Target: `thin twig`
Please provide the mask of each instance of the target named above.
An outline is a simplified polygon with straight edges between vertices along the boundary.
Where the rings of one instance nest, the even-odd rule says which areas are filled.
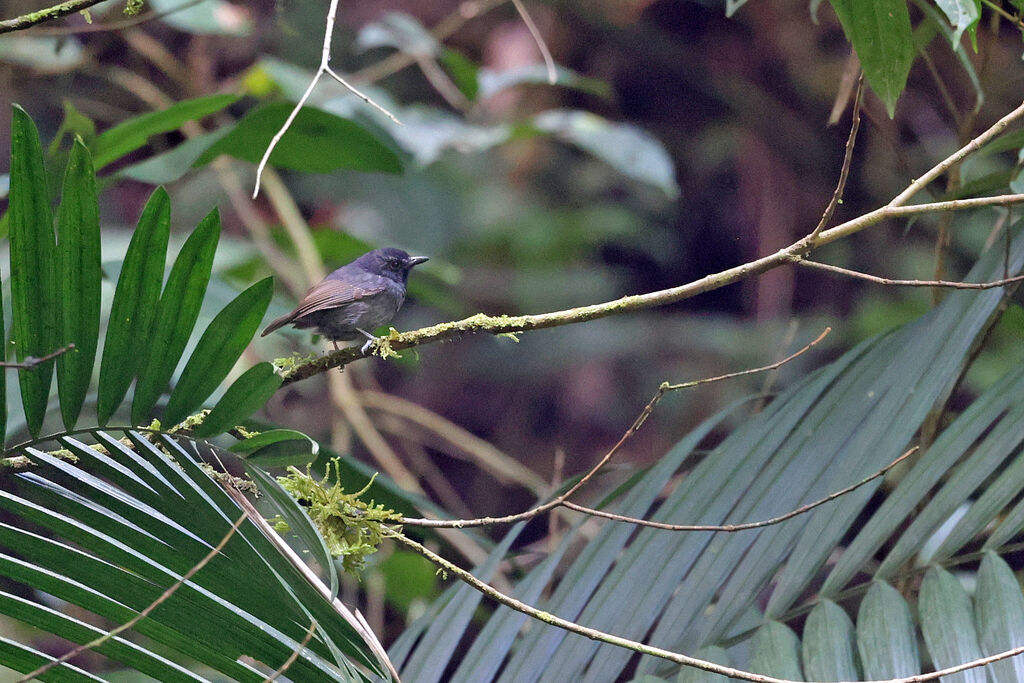
[[[813,261],[801,260],[798,265],[812,269],[825,271],[856,278],[888,286],[927,287],[938,287],[955,289],[984,290],[1001,287],[1024,280],[1024,275],[1006,278],[998,280],[980,283],[976,283],[940,280],[917,280],[885,278],[828,264]]]
[[[759,683],[796,683],[791,680],[753,673],[688,656],[584,626],[539,609],[503,593],[495,589],[468,572],[400,533],[395,533],[392,537],[500,604],[550,625],[596,640],[644,654],[675,662],[679,664],[732,678]],[[1023,646],[930,673],[875,682],[880,683],[926,683],[962,671],[983,666],[1024,653]]]
[[[45,362],[53,359],[76,348],[74,342],[67,345],[41,357],[35,357],[29,356],[20,362],[0,362],[0,367],[4,368],[19,369],[32,369]]]
[[[583,506],[567,501],[563,502],[561,506],[589,515],[668,531],[693,531],[734,532],[771,526],[798,516],[824,504],[839,498],[882,476],[891,469],[917,451],[919,447],[915,446],[876,472],[856,483],[834,492],[816,501],[802,506],[782,515],[764,520],[754,522],[731,525],[680,525],[657,522],[612,513]]]
[[[296,648],[294,648],[290,655],[282,665],[282,666],[263,680],[263,683],[272,683],[285,673],[290,666],[297,660],[301,652],[311,640],[317,628],[317,621],[313,619],[303,639]]]
[[[241,515],[216,546],[209,551],[202,559],[169,587],[154,601],[126,623],[91,641],[75,648],[58,658],[36,669],[17,681],[23,683],[34,679],[53,668],[99,645],[129,629],[146,617],[161,604],[171,597],[179,588],[212,560],[226,545],[231,538],[249,516],[248,511],[243,511]]]
[[[104,0],[69,0],[62,3],[8,20],[0,20],[0,34],[26,29],[32,26],[81,11],[98,4]]]
[[[400,524],[414,526],[436,528],[460,528],[512,523],[532,518],[561,505],[591,480],[600,469],[604,467],[631,436],[638,431],[651,414],[664,395],[670,392],[694,387],[705,384],[776,369],[805,353],[816,345],[830,332],[832,328],[826,328],[817,338],[796,352],[779,361],[761,367],[678,384],[662,383],[657,391],[632,424],[609,451],[586,473],[576,483],[563,493],[549,501],[523,512],[501,517],[492,517],[462,520],[443,520],[416,518],[403,518]]]
[[[831,220],[837,207],[841,201],[847,182],[852,163],[853,153],[861,119],[860,114],[862,99],[864,78],[862,72],[857,82],[853,105],[851,126],[845,148],[844,157],[836,188],[818,224],[809,236],[809,240],[812,244],[821,232]]]
[[[273,137],[258,165],[254,189],[252,196],[254,199],[258,196],[263,172],[275,147],[286,132],[311,94],[322,76],[327,73],[337,80],[354,94],[383,112],[395,122],[400,123],[392,114],[374,102],[367,96],[355,88],[335,73],[329,68],[331,44],[338,4],[338,0],[331,0],[326,20],[325,33],[321,57],[321,62],[314,76],[282,126]]]
[[[526,8],[522,0],[512,0],[514,6],[525,24],[538,47],[544,60],[547,70],[549,84],[554,85],[557,81],[557,70],[551,53],[538,28]]]

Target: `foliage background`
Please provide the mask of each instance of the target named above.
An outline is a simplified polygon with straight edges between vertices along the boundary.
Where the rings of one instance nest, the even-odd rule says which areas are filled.
[[[413,276],[412,300],[395,323],[401,330],[474,313],[539,313],[672,286],[779,249],[812,229],[834,187],[849,121],[825,125],[851,51],[833,12],[824,2],[812,23],[806,1],[749,2],[729,19],[718,2],[592,2],[529,5],[559,64],[608,85],[606,94],[533,84],[481,99],[461,115],[479,127],[519,122],[550,108],[580,109],[644,130],[663,144],[673,162],[677,192],[629,178],[620,169],[551,136],[527,136],[480,150],[469,135],[424,168],[408,162],[403,175],[286,173],[286,180],[328,267],[336,267],[369,245],[394,245],[431,256],[431,263]],[[929,290],[886,289],[787,267],[672,307],[523,335],[518,343],[481,336],[407,352],[402,362],[364,362],[349,368],[357,384],[412,400],[491,442],[549,480],[583,470],[613,444],[662,380],[681,381],[769,362],[829,324],[831,351],[789,365],[774,382],[777,388],[867,336],[917,316],[933,303]],[[253,67],[271,57],[303,68],[277,84],[301,88],[318,61],[323,7],[306,3],[205,4],[211,16],[185,27],[170,18],[120,31],[60,34],[54,26],[0,39],[0,130],[9,130],[10,103],[24,105],[40,127],[44,143],[57,133],[68,101],[103,130],[129,117],[191,97],[221,92],[260,93],[267,80]],[[1020,102],[1021,30],[986,15],[979,29],[979,51],[955,55],[944,40],[925,41],[892,120],[877,97],[867,96],[865,121],[838,221],[883,204],[915,175]],[[282,310],[296,297],[281,284],[302,279],[297,265],[263,261],[214,171],[203,168],[170,185],[173,230],[188,231],[216,204],[225,229],[213,284],[223,292],[218,308],[239,288],[276,273]],[[526,488],[500,484],[472,463],[453,457],[447,444],[372,414],[432,497],[458,516],[518,512],[534,499]],[[823,250],[822,260],[882,275],[929,278],[936,273],[935,246],[940,217],[890,223]],[[714,386],[666,400],[617,461],[648,464],[725,403],[762,387],[763,377]],[[501,70],[539,61],[534,43],[510,4],[468,20],[445,44],[485,67]],[[368,461],[365,448],[332,408],[323,377],[280,391],[264,417],[326,440],[335,450]],[[346,2],[336,31],[334,65],[344,74],[372,68],[391,51],[357,47],[359,30],[396,10],[410,14],[429,28],[459,9],[458,2]],[[101,194],[104,259],[115,262],[152,186],[121,179]],[[1015,307],[1005,319],[955,404],[1022,359],[1015,337],[1024,319]],[[414,65],[374,83],[395,101],[425,111],[454,111]],[[955,280],[974,261],[988,229],[951,232],[944,273]],[[392,592],[385,558],[384,580],[390,603],[370,612],[385,642],[399,631],[412,596]],[[308,335],[277,335],[253,343],[249,362],[310,348]],[[977,159],[963,169],[963,184],[1009,170],[1016,159],[1005,153]],[[265,198],[254,205],[286,252],[291,247]],[[137,161],[182,142],[175,133],[138,152]],[[977,92],[959,59],[972,62],[986,100],[976,113]],[[516,542],[521,549],[543,538],[547,528],[537,523]],[[0,2],[4,18],[32,9],[31,3]],[[121,11],[109,2],[93,9],[94,20]],[[246,99],[219,116],[239,116],[252,102]],[[252,166],[234,162],[247,187]],[[85,29],[85,19],[76,16],[63,24]],[[425,571],[423,597],[436,589]],[[7,137],[0,139],[0,159],[8,159]],[[410,560],[397,553],[392,568]]]

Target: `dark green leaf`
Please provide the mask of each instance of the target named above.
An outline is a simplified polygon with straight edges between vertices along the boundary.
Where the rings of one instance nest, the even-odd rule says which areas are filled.
[[[58,338],[59,310],[54,279],[56,245],[41,146],[36,126],[24,109],[15,104],[12,113],[11,183],[9,202],[10,228],[12,314],[13,322],[12,339],[17,359],[21,361],[30,356],[41,357],[55,350]],[[31,434],[38,437],[45,415],[53,371],[53,362],[48,362],[18,372],[26,420]]]
[[[975,620],[978,627],[981,647],[985,655],[992,655],[1024,645],[1024,600],[1019,582],[1010,566],[994,552],[989,551],[984,554],[978,573],[975,597]],[[1024,679],[1024,657],[1018,656],[990,664],[992,676],[997,681],[1019,681]]]
[[[139,369],[132,409],[133,424],[142,424],[148,421],[159,397],[165,391],[178,364],[196,322],[211,274],[213,259],[220,233],[220,224],[218,212],[214,209],[200,223],[186,241],[177,257],[169,275],[148,333],[143,338],[145,346],[144,360]]]
[[[930,567],[921,584],[918,608],[921,630],[927,649],[936,668],[944,668],[975,660],[983,656],[979,643],[969,597],[955,576],[942,568]],[[986,683],[988,679],[985,669],[977,668],[958,673],[954,679],[963,683]]]
[[[461,93],[470,101],[475,100],[480,89],[480,84],[478,80],[478,66],[459,51],[443,47],[440,57],[440,62],[446,67],[449,74]]]
[[[123,399],[145,353],[141,345],[147,343],[147,334],[153,320],[160,294],[169,237],[170,205],[169,197],[163,188],[158,188],[152,194],[143,211],[126,253],[113,299],[102,357],[97,403],[98,424],[105,425]]]
[[[397,173],[401,171],[401,164],[396,154],[368,131],[355,123],[318,109],[303,107],[272,153],[269,163],[274,166],[295,170],[322,173],[343,169]],[[259,161],[273,137],[283,125],[294,105],[287,102],[277,102],[262,106],[248,113],[232,131],[203,154],[197,164],[206,164],[221,153],[254,163]]]
[[[144,114],[128,120],[106,131],[97,137],[93,151],[95,165],[98,170],[144,145],[150,136],[174,130],[186,122],[199,119],[209,114],[219,111],[238,100],[240,96],[227,94],[218,94],[179,102],[161,111]]]
[[[230,450],[240,454],[247,459],[256,461],[260,467],[280,467],[290,465],[303,465],[315,459],[319,451],[318,443],[300,431],[288,429],[276,429],[266,431],[233,445]]]
[[[67,168],[58,217],[58,266],[62,315],[62,345],[74,344],[74,349],[61,355],[57,362],[58,390],[63,421],[66,429],[73,430],[90,385],[99,335],[101,297],[101,256],[99,214],[95,176],[88,150],[80,140],[76,139]]]
[[[854,46],[868,82],[885,103],[890,116],[893,116],[897,99],[904,89],[914,54],[911,26],[906,0],[830,0],[847,37]]]
[[[117,176],[130,178],[145,183],[156,185],[170,183],[177,180],[190,170],[200,156],[212,145],[230,132],[232,126],[225,126],[215,131],[186,140],[170,150],[153,156],[143,161],[118,170]]]
[[[271,363],[261,363],[244,372],[228,389],[204,421],[195,431],[196,436],[206,437],[225,432],[235,426],[264,405],[280,386],[282,380]]]
[[[253,463],[247,461],[245,465],[246,471],[262,493],[268,498],[274,511],[288,524],[289,531],[302,546],[302,550],[308,552],[328,576],[330,583],[330,594],[332,601],[337,595],[339,586],[337,570],[324,540],[303,508],[278,483],[275,479]]]
[[[178,423],[201,405],[224,380],[253,337],[265,313],[273,294],[273,279],[268,277],[250,287],[240,294],[213,319],[200,339],[184,369],[169,399],[164,419],[171,424]]]

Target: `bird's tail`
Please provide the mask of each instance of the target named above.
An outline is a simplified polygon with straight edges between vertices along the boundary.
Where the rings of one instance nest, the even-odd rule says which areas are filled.
[[[289,313],[272,321],[261,333],[261,338],[292,322],[293,317],[293,313]]]

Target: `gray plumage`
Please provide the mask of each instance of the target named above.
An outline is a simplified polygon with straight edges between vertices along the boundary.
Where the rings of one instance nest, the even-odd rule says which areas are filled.
[[[365,352],[375,338],[370,332],[392,320],[405,301],[407,278],[411,268],[428,260],[427,256],[412,257],[403,250],[392,248],[372,250],[352,262],[334,271],[310,289],[292,312],[275,320],[262,332],[262,337],[288,324],[300,329],[313,328],[332,342],[354,340],[364,335],[368,340],[361,350]]]

